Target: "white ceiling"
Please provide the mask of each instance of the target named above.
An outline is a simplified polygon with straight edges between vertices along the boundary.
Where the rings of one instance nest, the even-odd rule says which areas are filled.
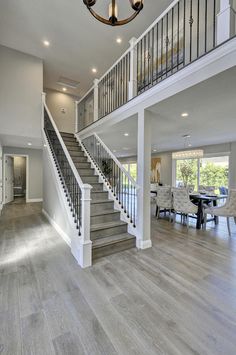
[[[152,149],[157,148],[157,152],[184,149],[184,140],[181,135],[187,134],[191,135],[190,142],[193,147],[236,141],[236,101],[235,97],[236,89],[236,66],[220,74],[159,103],[149,109],[153,113],[152,122]],[[137,119],[133,117],[114,126],[110,127],[104,132],[99,134],[104,141],[111,149],[116,151],[117,157],[137,155]],[[182,112],[188,112],[189,116],[185,118],[180,117]],[[125,132],[129,133],[129,137],[124,136]],[[130,150],[123,150],[124,147]]]
[[[0,135],[0,142],[2,146],[15,147],[34,149],[41,149],[42,147],[42,139],[40,138],[34,138],[25,136],[21,136],[7,135],[3,134],[5,135]],[[31,145],[28,145],[28,143],[31,143]]]
[[[81,0],[0,0],[0,44],[42,58],[44,62],[44,86],[52,89],[61,90],[61,86],[56,83],[60,76],[66,77],[80,82],[78,90],[71,89],[67,92],[81,97],[92,84],[95,76],[100,77],[128,47],[128,40],[134,36],[138,37],[166,8],[173,1],[169,0],[144,0],[144,9],[134,21],[124,27],[109,27],[95,20],[90,14]],[[129,10],[129,0],[117,0],[120,15],[127,15]],[[105,14],[111,0],[97,0],[96,9],[101,13]],[[51,44],[49,48],[45,48],[42,44],[43,39],[49,40]],[[115,40],[119,35],[123,40],[122,44],[118,45]],[[96,67],[99,71],[95,75],[91,73],[91,67]]]

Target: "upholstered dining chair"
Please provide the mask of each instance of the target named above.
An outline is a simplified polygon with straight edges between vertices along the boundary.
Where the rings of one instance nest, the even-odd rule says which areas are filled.
[[[173,198],[174,219],[174,223],[176,220],[176,216],[177,212],[182,214],[180,215],[187,215],[187,228],[189,228],[189,214],[197,214],[198,210],[198,207],[190,201],[188,189],[184,188],[172,188]]]
[[[158,186],[156,190],[157,195],[156,196],[157,215],[157,218],[159,218],[160,213],[160,209],[162,208],[166,210],[169,210],[169,219],[171,222],[171,211],[173,206],[172,205],[172,196],[171,187],[169,186]]]
[[[236,189],[231,189],[230,191],[229,189],[229,194],[225,204],[221,206],[215,207],[206,208],[204,212],[204,229],[206,229],[207,218],[207,214],[210,214],[214,216],[222,217],[226,217],[229,236],[231,236],[230,223],[230,217],[233,217],[236,224]]]

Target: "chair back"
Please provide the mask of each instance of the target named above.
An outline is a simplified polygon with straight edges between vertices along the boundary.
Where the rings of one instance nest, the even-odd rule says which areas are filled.
[[[224,206],[221,207],[224,207],[227,211],[228,215],[236,216],[236,189],[230,189],[229,192],[229,194],[227,198],[226,202]]]
[[[173,198],[173,207],[175,211],[183,211],[187,209],[189,205],[189,201],[190,202],[188,189],[184,188],[172,188]]]
[[[168,209],[172,208],[172,198],[171,187],[169,186],[158,186],[156,190],[157,194],[156,198],[156,202],[159,207]]]

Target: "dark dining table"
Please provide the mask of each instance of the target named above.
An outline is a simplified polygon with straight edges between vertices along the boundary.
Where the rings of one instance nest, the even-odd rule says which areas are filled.
[[[196,218],[196,229],[201,229],[202,226],[204,221],[204,204],[209,205],[211,202],[215,208],[218,204],[218,201],[221,200],[226,199],[228,195],[215,195],[196,193],[190,193],[190,198],[192,202],[198,206],[197,216],[193,216],[191,217]],[[207,222],[214,220],[217,225],[218,223],[218,217],[216,216],[211,217],[213,218],[207,219]],[[152,191],[151,189],[151,193],[156,195],[156,191]]]

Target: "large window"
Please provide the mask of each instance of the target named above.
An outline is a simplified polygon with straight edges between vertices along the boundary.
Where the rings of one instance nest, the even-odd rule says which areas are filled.
[[[176,160],[175,178],[175,182],[176,186],[186,186],[192,185],[196,191],[199,189],[199,186],[214,186],[216,192],[220,192],[219,187],[228,187],[229,156],[219,156],[217,157],[206,157],[199,159],[192,159]]]

